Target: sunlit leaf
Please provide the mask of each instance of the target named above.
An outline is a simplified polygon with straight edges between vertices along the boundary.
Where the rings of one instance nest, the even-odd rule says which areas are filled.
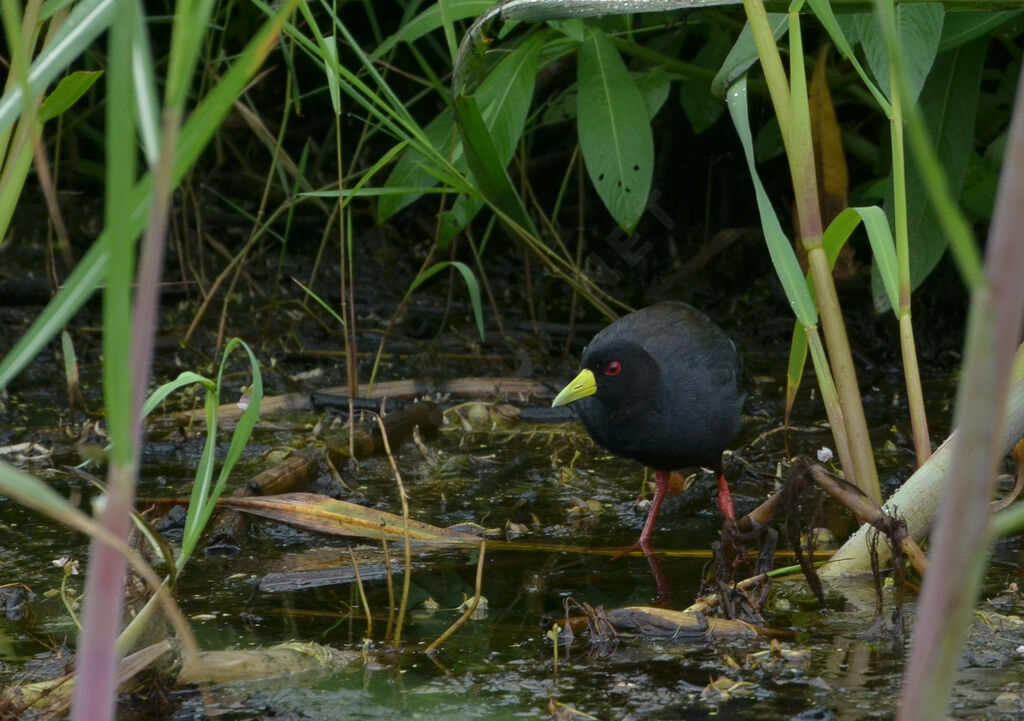
[[[76,71],[64,77],[42,103],[37,114],[40,121],[45,122],[62,114],[87,92],[101,75],[103,71]]]
[[[233,508],[278,521],[313,532],[364,538],[375,541],[385,540],[399,541],[404,539],[406,520],[398,515],[313,493],[290,493],[263,497],[228,497],[220,500],[220,505]],[[479,544],[481,539],[472,535],[408,519],[408,535],[413,541]]]

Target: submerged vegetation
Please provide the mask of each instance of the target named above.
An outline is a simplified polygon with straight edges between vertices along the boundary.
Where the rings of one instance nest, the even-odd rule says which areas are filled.
[[[434,688],[454,699],[431,713],[477,716],[457,700],[499,647],[531,642],[541,673],[503,676],[494,686],[551,681],[515,711],[582,718],[592,697],[571,692],[562,652],[583,632],[598,655],[629,632],[647,639],[736,639],[759,632],[744,668],[751,678],[806,664],[805,651],[786,644],[807,625],[803,608],[855,605],[866,587],[902,666],[904,602],[916,607],[899,704],[889,700],[882,716],[944,718],[993,539],[1019,532],[1021,509],[991,506],[1002,458],[1024,434],[1024,371],[1018,351],[1024,306],[1024,93],[1019,91],[1024,13],[1017,2],[799,2],[781,8],[756,0],[729,5],[528,1],[171,3],[164,13],[128,0],[2,1],[7,76],[0,104],[0,222],[3,294],[36,309],[24,315],[7,306],[0,380],[5,461],[0,463],[0,510],[25,522],[14,502],[89,537],[88,560],[62,561],[59,600],[78,628],[74,668],[2,693],[0,717],[114,718],[119,687],[163,699],[168,656],[181,662],[176,682],[201,688],[191,703],[216,705],[208,686],[233,680],[232,665],[261,678],[287,670],[417,667],[429,657],[444,671]],[[654,583],[646,598],[610,594],[608,610],[581,596],[593,587],[558,577],[561,560],[578,553],[588,576],[620,552],[592,529],[617,496],[576,463],[583,440],[573,426],[531,426],[573,371],[579,348],[599,326],[633,307],[670,297],[700,305],[742,341],[750,368],[749,429],[725,464],[748,482],[782,484],[767,502],[749,490],[739,523],[724,525],[706,569],[687,567],[698,602],[681,613],[650,607],[651,600],[683,607],[665,548],[643,556]],[[346,551],[347,608],[347,646],[318,645],[331,626],[303,636],[300,613],[290,616],[267,664],[195,642],[193,626],[218,609],[198,608],[188,589],[208,583],[216,554],[246,544],[242,510],[318,533],[361,538],[371,546]],[[463,642],[465,676],[452,673],[438,656],[499,601],[505,622],[521,625],[520,598],[557,578],[556,604],[529,611],[537,630]],[[76,444],[51,468],[32,454],[38,389],[66,376],[68,404],[58,414]],[[532,508],[539,485],[568,508],[559,543],[520,540],[545,524],[490,504],[501,488],[516,488],[512,509]],[[814,552],[822,523],[811,487],[841,502],[862,525],[824,566]],[[746,683],[723,676],[703,688],[673,677],[679,699],[652,708],[705,704],[706,714],[746,697]],[[957,364],[958,384],[949,441],[927,384]],[[453,584],[465,598],[442,625],[419,580],[423,573]],[[517,591],[507,579],[488,580],[496,552],[520,553],[538,565]],[[298,591],[310,578],[257,568],[261,593]],[[0,579],[7,616],[33,604],[22,578]],[[151,465],[158,443],[184,450],[171,483]],[[662,714],[604,700],[601,713],[657,718]],[[883,415],[876,384],[899,399],[900,418]],[[827,432],[836,461],[804,459]],[[363,483],[376,473],[394,487],[376,500]],[[878,429],[892,426],[901,443],[886,449]],[[394,398],[441,400],[393,410]],[[755,706],[741,705],[737,717],[769,718]],[[11,544],[27,543],[16,528],[0,525]],[[773,577],[791,589],[768,602]],[[170,622],[177,645],[163,640],[161,617]],[[401,459],[402,442],[415,446],[416,463]],[[478,481],[446,489],[449,474]],[[5,683],[18,652],[3,653]],[[163,537],[180,524],[176,549]],[[58,334],[63,366],[51,362]],[[786,542],[776,555],[776,524]]]

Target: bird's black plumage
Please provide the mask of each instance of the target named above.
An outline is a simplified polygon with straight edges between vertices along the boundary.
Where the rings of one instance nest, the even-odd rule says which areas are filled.
[[[738,433],[744,397],[739,384],[740,361],[734,344],[706,315],[681,302],[665,302],[628,314],[596,334],[583,353],[581,367],[593,372],[597,391],[573,404],[593,440],[615,454],[638,461],[656,470],[671,470],[699,465],[718,468],[722,452]]]
[[[739,359],[734,345],[708,317],[686,304],[675,302],[655,305],[624,316],[598,333],[584,350],[580,373],[554,398],[553,407],[573,403],[593,440],[618,455],[642,462],[655,470],[655,493],[637,545],[647,551],[658,512],[668,490],[670,470],[698,465],[721,469],[721,453],[739,432],[744,396],[739,385]],[[731,496],[724,475],[719,473],[719,506],[728,522],[735,518]]]

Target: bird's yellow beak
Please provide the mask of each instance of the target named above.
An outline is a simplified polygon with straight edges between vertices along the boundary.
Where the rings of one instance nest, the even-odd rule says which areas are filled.
[[[595,376],[591,370],[587,369],[583,369],[576,377],[559,392],[552,402],[551,407],[557,407],[562,406],[595,394],[597,389]]]

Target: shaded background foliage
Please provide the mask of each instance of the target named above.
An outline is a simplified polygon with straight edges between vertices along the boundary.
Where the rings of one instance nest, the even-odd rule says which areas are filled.
[[[653,121],[655,160],[650,206],[631,237],[618,228],[603,209],[590,183],[572,178],[554,228],[567,240],[574,236],[582,204],[585,264],[598,284],[633,306],[666,297],[681,297],[699,305],[717,302],[708,297],[742,299],[756,280],[774,295],[771,267],[757,236],[757,217],[744,164],[721,102],[709,94],[709,80],[743,23],[740,9],[716,9],[683,14],[610,18],[597,24],[612,33],[631,32],[636,41],[625,55],[635,73],[654,80],[663,102]],[[268,185],[269,207],[289,207],[270,227],[256,254],[272,271],[276,260],[291,274],[308,265],[319,245],[326,212],[311,199],[295,199],[295,190],[331,188],[337,179],[333,115],[321,65],[287,39],[240,101],[258,118],[268,135],[260,138],[238,112],[232,115],[177,197],[176,252],[169,253],[166,279],[208,273],[223,265],[195,235],[209,232],[230,255],[245,241],[245,216],[256,212],[258,197],[272,167],[272,138],[280,135],[280,150],[293,160],[305,159],[301,182],[279,169]],[[941,56],[921,95],[924,109],[945,102],[935,113],[956,126],[947,135],[975,139],[944,155],[964,178],[964,202],[980,225],[987,221],[1020,53],[1015,44],[1022,28],[1019,16],[956,51]],[[575,149],[571,119],[552,123],[575,83],[575,61],[568,55],[541,67],[524,136],[511,167],[512,179],[548,206],[558,194]],[[47,136],[74,249],[82,249],[94,238],[99,208],[93,203],[101,184],[102,89],[97,85]],[[374,199],[352,202],[359,278],[384,274],[399,289],[411,280],[433,234],[439,197],[427,194],[378,226]],[[829,77],[850,170],[850,205],[884,198],[888,159],[887,124],[857,84],[848,65],[829,56]],[[444,109],[450,58],[440,31],[396,45],[380,64],[384,76],[424,126]],[[421,3],[349,3],[342,3],[339,15],[365,52],[377,48],[426,6]],[[393,138],[374,128],[362,109],[348,101],[342,115],[344,172],[352,179],[392,148]],[[227,3],[218,12],[219,33],[211,34],[203,71],[207,78],[217,75],[219,62],[249,37],[263,16],[255,5]],[[784,216],[787,182],[780,137],[769,110],[762,106],[754,111],[758,153],[765,179]],[[498,234],[481,253],[487,274],[513,288],[519,284],[525,261],[515,244]],[[942,255],[934,220],[914,213],[924,202],[919,194],[912,197],[913,248],[923,248],[924,261],[912,264],[916,273],[927,274]],[[19,206],[14,235],[5,253],[25,252],[24,237],[39,236],[44,207],[34,191]],[[565,286],[536,274],[539,320],[564,320],[567,298]],[[944,270],[933,283],[942,290],[917,301],[924,304],[948,300],[948,312],[956,313],[959,284]],[[319,265],[316,288],[329,297],[335,290],[336,263]],[[150,30],[157,49],[166,38],[159,7],[151,6]],[[865,242],[857,241],[853,274],[858,281],[871,260]],[[922,344],[948,338],[961,325],[944,311],[935,318],[952,320],[946,332],[920,334]],[[99,46],[82,60],[85,68],[104,69],[104,52]],[[973,74],[949,69],[964,62],[980,66],[981,84],[972,83]],[[344,43],[339,46],[339,62],[358,68],[358,58]],[[809,27],[806,47],[828,43],[825,35]],[[471,264],[473,259],[464,243],[455,243],[454,256]],[[486,229],[487,213],[473,221],[477,236]],[[977,122],[972,118],[970,92],[978,92]],[[311,8],[325,27],[329,24],[322,8]],[[522,294],[505,293],[504,310]],[[860,294],[863,283],[853,282],[846,292]],[[687,63],[681,80],[678,67],[658,63]],[[864,343],[872,336],[854,333]]]

